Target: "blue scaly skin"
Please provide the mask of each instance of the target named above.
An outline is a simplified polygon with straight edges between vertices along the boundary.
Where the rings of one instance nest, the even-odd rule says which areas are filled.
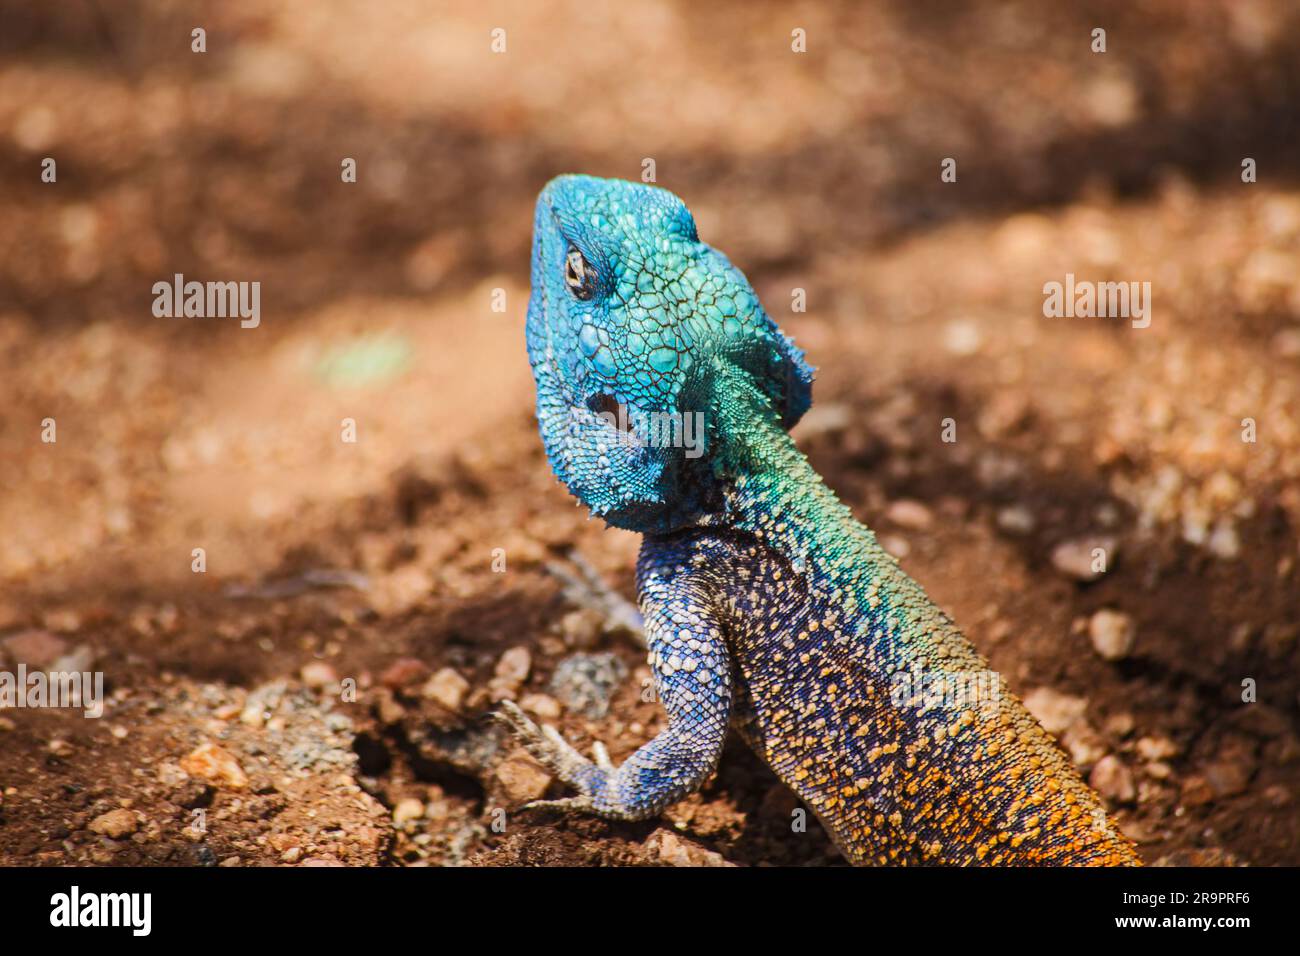
[[[540,728],[509,702],[501,715],[531,753],[577,793],[546,804],[627,820],[648,818],[700,787],[715,767],[730,725],[815,812],[846,857],[853,863],[1138,864],[1138,856],[1060,750],[945,615],[826,486],[786,433],[811,404],[812,368],[763,310],[745,277],[722,254],[699,240],[693,219],[680,199],[654,186],[566,175],[547,184],[536,205],[527,345],[537,387],[537,415],[546,451],[556,475],[596,516],[644,535],[637,577],[651,667],[668,723],[663,731],[615,768],[600,744],[588,761],[550,727]]]

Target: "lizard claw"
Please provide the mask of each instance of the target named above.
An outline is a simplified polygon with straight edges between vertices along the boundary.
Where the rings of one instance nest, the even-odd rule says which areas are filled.
[[[578,782],[591,765],[560,733],[556,728],[550,725],[539,725],[526,715],[512,700],[501,701],[500,708],[493,716],[506,725],[520,745],[535,759],[561,780],[573,786],[581,786]],[[601,754],[597,754],[597,764],[603,770],[608,768],[608,754],[604,753],[605,766],[600,764]]]
[[[611,761],[606,746],[600,741],[594,741],[592,745],[592,751],[595,764],[602,770],[611,775],[617,772]]]
[[[583,795],[559,799],[530,801],[522,806],[520,810],[551,810],[563,812],[577,811],[582,812],[592,812],[593,804],[589,796]]]

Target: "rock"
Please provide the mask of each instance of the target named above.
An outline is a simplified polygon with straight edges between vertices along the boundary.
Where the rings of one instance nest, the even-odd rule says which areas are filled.
[[[69,673],[85,673],[93,671],[96,658],[96,653],[90,645],[83,644],[66,654],[62,655],[49,665],[49,670],[56,672]]]
[[[103,814],[93,819],[88,826],[92,832],[106,836],[113,839],[120,839],[135,833],[139,828],[139,819],[134,811],[127,809],[117,809]]]
[[[979,325],[975,321],[964,319],[949,321],[942,333],[942,339],[945,347],[951,354],[964,357],[978,354],[983,344],[984,338]]]
[[[531,668],[531,655],[526,647],[516,647],[508,650],[502,655],[496,666],[494,674],[497,679],[510,682],[516,685],[522,684],[527,678]]]
[[[1123,612],[1109,609],[1101,609],[1093,614],[1089,622],[1089,636],[1094,650],[1104,659],[1110,661],[1118,661],[1128,656],[1134,645],[1136,626],[1131,616]]]
[[[1085,720],[1079,719],[1063,735],[1061,741],[1069,752],[1074,763],[1081,768],[1090,767],[1099,762],[1106,754],[1105,742]]]
[[[69,608],[61,608],[49,612],[44,615],[42,620],[46,628],[66,634],[74,633],[80,630],[82,626],[82,616],[77,612]]]
[[[1275,335],[1272,342],[1272,351],[1284,358],[1300,358],[1300,327],[1291,327],[1278,331]]]
[[[1206,548],[1219,559],[1226,560],[1232,560],[1238,557],[1240,553],[1240,539],[1235,526],[1230,519],[1223,518],[1216,523],[1213,530],[1205,544]]]
[[[1142,96],[1139,88],[1128,73],[1113,68],[1107,71],[1096,72],[1082,86],[1080,92],[1085,117],[1101,127],[1116,129],[1130,124],[1140,117],[1142,109]]]
[[[492,700],[513,699],[531,670],[531,654],[527,648],[522,646],[508,649],[498,661],[492,679],[489,683],[489,690]]]
[[[811,440],[824,435],[835,435],[849,430],[854,424],[856,420],[853,409],[849,405],[830,402],[816,404],[805,414],[796,427],[798,436],[802,439]]]
[[[1243,862],[1233,854],[1219,847],[1181,849],[1157,858],[1152,865],[1156,867],[1171,867],[1192,868],[1201,870],[1211,868],[1217,869],[1243,866]]]
[[[577,712],[590,719],[599,719],[607,713],[612,693],[627,676],[627,668],[616,655],[606,652],[594,654],[578,653],[564,659],[556,668],[549,685],[550,692],[566,709]]]
[[[1102,795],[1115,802],[1129,803],[1135,800],[1137,793],[1132,772],[1116,755],[1108,754],[1097,761],[1089,777],[1089,784]]]
[[[1233,719],[1236,726],[1258,738],[1273,739],[1286,736],[1289,732],[1290,722],[1288,716],[1279,709],[1258,702],[1246,707],[1240,708]]]
[[[326,855],[318,857],[311,857],[301,862],[300,866],[307,867],[342,867],[346,865],[333,856]]]
[[[16,663],[25,664],[29,668],[44,669],[66,653],[69,642],[47,630],[29,629],[7,637],[1,642]]]
[[[445,667],[434,673],[422,687],[422,696],[454,713],[459,713],[471,684],[453,668]]]
[[[163,761],[158,764],[157,775],[158,781],[164,786],[170,788],[178,788],[189,780],[189,775],[176,764],[168,761]]]
[[[996,516],[997,527],[1003,532],[1014,535],[1026,535],[1032,532],[1036,524],[1036,520],[1032,512],[1026,507],[1022,505],[1012,505],[999,509]]]
[[[180,760],[180,767],[191,776],[233,789],[241,789],[247,786],[248,778],[234,756],[223,748],[212,743],[205,743]]]
[[[905,499],[891,503],[886,510],[886,518],[893,523],[901,527],[912,530],[922,530],[930,527],[933,522],[933,515],[927,507],[919,502],[912,500]]]
[[[253,728],[261,728],[279,707],[287,686],[283,680],[276,680],[260,686],[250,693],[240,714],[240,723]]]
[[[1265,799],[1270,805],[1280,808],[1288,806],[1292,801],[1292,796],[1288,787],[1279,784],[1275,784],[1267,788],[1262,792]]]
[[[1060,693],[1050,688],[1044,687],[1032,691],[1026,695],[1023,701],[1024,705],[1049,733],[1059,736],[1083,716],[1087,708],[1087,699]]]
[[[561,632],[567,645],[573,649],[588,650],[596,646],[602,634],[604,623],[602,615],[592,609],[580,609],[565,614],[561,621]]]
[[[1052,551],[1051,562],[1058,572],[1076,581],[1087,582],[1095,580],[1112,567],[1116,556],[1117,538],[1105,535],[1092,535],[1069,540],[1058,544]]]
[[[424,804],[420,800],[413,798],[404,798],[397,803],[392,812],[392,819],[394,824],[399,827],[408,822],[422,818],[425,812]]]
[[[1243,762],[1235,761],[1220,761],[1206,765],[1203,769],[1203,777],[1215,799],[1240,794],[1246,790],[1252,775],[1252,768]]]
[[[400,692],[404,689],[418,682],[425,680],[429,675],[429,668],[424,662],[414,658],[405,657],[397,659],[382,673],[379,679],[380,684],[396,692]]]
[[[13,604],[5,600],[0,600],[0,631],[9,631],[14,629],[24,622],[24,617],[17,607]]]
[[[507,798],[513,803],[523,803],[540,798],[545,792],[552,779],[523,749],[515,751],[498,765],[495,772],[496,778]]]
[[[521,708],[544,720],[551,721],[558,720],[562,714],[562,709],[558,701],[546,694],[526,694],[520,701]]]
[[[405,709],[390,689],[386,687],[376,687],[372,693],[375,714],[385,726],[395,726],[401,723],[405,718]]]
[[[1182,783],[1182,799],[1185,805],[1193,807],[1200,806],[1210,803],[1214,797],[1213,792],[1204,777],[1197,775],[1190,775]]]
[[[301,668],[300,677],[304,685],[311,690],[319,691],[331,687],[339,682],[338,675],[331,665],[323,661],[311,661]]]
[[[1133,715],[1127,712],[1118,712],[1107,717],[1103,727],[1106,732],[1117,737],[1125,737],[1132,733],[1136,725]]]
[[[280,857],[281,861],[288,864],[293,864],[298,862],[302,854],[301,848],[297,846],[292,846],[283,851]]]
[[[379,579],[370,593],[371,605],[378,614],[385,617],[403,614],[417,606],[429,595],[433,588],[433,581],[429,574],[421,568],[413,565],[406,565]]]
[[[1033,409],[1028,396],[1020,391],[995,392],[985,403],[979,413],[977,421],[977,427],[981,435],[992,440],[1002,439],[1020,431],[1030,424],[1033,418]]]
[[[1142,759],[1149,761],[1161,761],[1176,757],[1179,753],[1179,748],[1170,738],[1160,735],[1149,735],[1138,739],[1135,745],[1136,751]]]
[[[646,840],[645,847],[652,858],[665,865],[679,867],[723,867],[731,865],[720,854],[683,839],[668,829],[658,829]]]
[[[911,547],[907,539],[901,536],[892,534],[883,534],[878,536],[878,542],[884,550],[896,559],[901,560],[906,558],[910,553]]]

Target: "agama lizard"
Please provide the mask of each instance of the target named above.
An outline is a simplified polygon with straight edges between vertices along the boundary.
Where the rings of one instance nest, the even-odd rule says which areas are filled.
[[[810,406],[813,374],[802,353],[765,313],[747,279],[724,255],[699,240],[692,215],[675,195],[651,185],[564,175],[545,186],[536,204],[526,339],[535,380],[540,431],[554,473],[597,517],[644,535],[636,574],[650,661],[668,726],[615,768],[600,743],[586,760],[552,727],[539,727],[508,701],[500,714],[528,750],[577,794],[541,804],[626,820],[645,819],[701,787],[718,762],[728,728],[733,727],[819,818],[847,860],[859,864],[1139,864],[1136,852],[1048,734],[992,673],[982,657],[821,479],[787,433]],[[692,457],[682,445],[682,425],[702,414],[702,441]]]

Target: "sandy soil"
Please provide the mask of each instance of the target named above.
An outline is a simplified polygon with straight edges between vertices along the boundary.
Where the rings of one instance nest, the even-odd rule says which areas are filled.
[[[815,465],[957,621],[1068,749],[1152,863],[1300,864],[1300,393],[1300,11],[1286,2],[1048,5],[1010,2],[956,15],[944,3],[882,3],[871,10],[796,4],[473,5],[220,2],[36,5],[0,0],[0,669],[99,669],[109,697],[99,720],[72,710],[0,710],[0,864],[822,864],[839,862],[823,832],[791,833],[792,796],[740,745],[729,746],[714,781],[655,822],[625,825],[513,809],[556,787],[484,717],[504,697],[621,758],[657,731],[662,715],[640,695],[648,670],[631,636],[567,599],[549,565],[576,553],[627,596],[638,540],[589,520],[551,477],[534,430],[522,334],[532,197],[549,176],[570,170],[638,178],[646,156],[820,368],[813,411],[796,432]],[[263,323],[153,318],[151,286],[174,275],[262,282]],[[1152,324],[1043,317],[1042,285],[1065,277],[1152,282]],[[1071,556],[1101,540],[1114,557],[1103,577],[1082,581]],[[189,51],[193,26],[207,28],[208,53]],[[943,157],[958,159],[958,182],[939,182]],[[43,157],[57,158],[58,183],[39,181]],[[808,54],[790,52],[792,28],[807,29]],[[1258,161],[1259,182],[1240,182],[1242,157]],[[1109,30],[1105,55],[1088,49],[1096,25]],[[358,182],[340,182],[342,158],[358,159]],[[496,26],[507,29],[507,52],[489,50]],[[791,312],[792,289],[806,289],[807,312]],[[57,443],[40,441],[44,418],[57,421]]]

